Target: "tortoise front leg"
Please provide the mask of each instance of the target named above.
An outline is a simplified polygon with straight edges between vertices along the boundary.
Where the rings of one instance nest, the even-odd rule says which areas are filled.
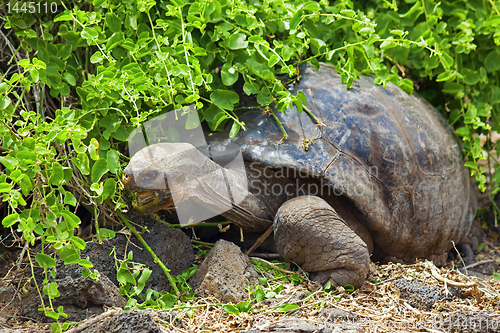
[[[274,237],[279,254],[287,261],[293,261],[306,271],[310,272],[313,280],[323,284],[329,281],[333,284],[342,286],[348,284],[359,287],[364,283],[369,270],[370,259],[367,244],[352,230],[347,225],[331,206],[321,198],[314,196],[300,196],[284,203],[277,212],[274,222]]]

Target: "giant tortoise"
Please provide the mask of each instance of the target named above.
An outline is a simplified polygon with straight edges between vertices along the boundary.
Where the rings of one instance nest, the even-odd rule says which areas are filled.
[[[167,175],[186,184],[177,194],[179,198],[200,202],[208,209],[219,208],[220,214],[245,230],[264,231],[274,225],[274,239],[281,256],[298,264],[320,282],[330,281],[336,285],[352,284],[359,287],[367,276],[370,259],[398,262],[414,262],[416,258],[427,258],[439,265],[444,263],[453,241],[458,244],[467,234],[476,211],[476,197],[461,154],[461,147],[444,118],[426,101],[415,95],[410,96],[391,83],[385,89],[373,83],[373,78],[364,75],[347,90],[332,66],[323,64],[318,72],[310,66],[301,66],[301,80],[290,90],[295,94],[301,91],[306,95],[309,109],[317,118],[293,108],[285,114],[275,113],[289,136],[281,143],[282,132],[270,113],[256,108],[247,110],[238,116],[248,125],[248,130],[240,132],[233,140],[228,138],[228,130],[207,137],[209,155],[186,143],[154,143],[134,155],[125,171],[123,180],[126,188],[137,192],[139,210],[146,213],[173,206],[172,194],[168,186]],[[203,180],[200,175],[218,171],[235,184],[241,181],[249,185],[237,201],[220,197],[219,192],[225,185]],[[242,154],[246,170],[225,168],[214,162],[219,155],[235,156],[231,145],[236,146]]]

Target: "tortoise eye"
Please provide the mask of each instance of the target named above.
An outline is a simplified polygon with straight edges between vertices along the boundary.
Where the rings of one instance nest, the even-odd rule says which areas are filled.
[[[151,170],[142,175],[142,177],[141,177],[144,183],[149,184],[147,183],[151,183],[155,181],[158,175],[158,172],[154,170]]]

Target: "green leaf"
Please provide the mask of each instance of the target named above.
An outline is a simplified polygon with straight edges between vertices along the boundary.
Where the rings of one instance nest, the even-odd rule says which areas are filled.
[[[345,291],[349,292],[353,292],[355,288],[351,285],[349,284],[348,284],[344,286]]]
[[[26,174],[24,174],[20,184],[23,195],[28,196],[34,187],[28,175]]]
[[[265,298],[265,292],[264,290],[259,288],[255,292],[256,301],[257,303],[262,302]]]
[[[243,90],[247,96],[248,95],[257,94],[259,91],[259,86],[257,83],[253,82],[245,82],[243,86]]]
[[[63,167],[64,177],[64,184],[66,184],[71,180],[73,176],[73,172],[72,168],[67,167]]]
[[[12,170],[13,170],[15,166],[19,164],[19,162],[16,158],[6,155],[8,156],[0,156],[0,163],[2,163],[7,169]]]
[[[116,131],[120,126],[122,123],[122,119],[119,115],[115,113],[111,113],[106,116],[99,121],[100,126],[104,127],[105,129],[103,133],[103,137],[107,140],[109,140],[110,135]]]
[[[355,12],[353,10],[347,9],[345,9],[340,11],[341,14],[350,18],[354,17],[355,16]]]
[[[46,316],[55,320],[58,320],[60,315],[54,311],[50,310],[52,311],[49,311],[45,312],[45,316]],[[58,323],[52,323],[51,326],[51,330],[54,332],[60,332],[59,326]],[[44,286],[43,290],[45,294],[48,294],[48,290],[46,293],[45,291],[47,290]]]
[[[111,12],[107,12],[105,16],[106,20],[106,24],[107,24],[111,31],[115,33],[120,31],[121,29],[121,21],[117,15]]]
[[[241,302],[240,302],[236,305],[237,309],[241,312],[249,312],[252,308],[252,304],[248,301],[243,301]]]
[[[39,265],[45,269],[52,267],[56,267],[56,260],[49,256],[43,253],[38,253],[35,257],[35,259]]]
[[[81,37],[89,41],[91,41],[98,38],[99,35],[95,28],[91,27],[86,27],[82,30],[81,35]]]
[[[245,34],[241,33],[235,33],[237,34],[232,34],[229,39],[229,48],[233,50],[242,49],[247,48],[248,44],[248,41],[245,41],[246,37],[247,37]]]
[[[103,6],[107,4],[107,0],[93,0],[93,6],[96,8],[102,7],[106,7],[108,6]]]
[[[465,127],[462,127],[458,129],[453,133],[458,136],[462,136],[464,137],[469,135],[469,130],[467,126],[463,126]]]
[[[221,77],[224,85],[229,86],[231,86],[238,80],[239,74],[233,67],[231,63],[227,62],[222,66],[221,73]]]
[[[110,197],[113,196],[116,190],[116,184],[114,179],[110,178],[106,180],[104,184],[102,196],[102,199],[105,200]]]
[[[114,231],[109,229],[103,228],[99,228],[99,231],[101,238],[108,239],[112,239],[116,237],[116,235]]]
[[[80,250],[84,250],[86,246],[86,245],[85,241],[80,238],[76,236],[72,236],[71,239],[71,240],[76,247]]]
[[[33,68],[31,71],[30,75],[33,82],[38,82],[39,80],[39,73],[37,69]]]
[[[215,116],[212,122],[212,127],[217,130],[222,130],[225,123],[230,118],[225,111],[225,112],[220,113]]]
[[[223,308],[227,313],[235,315],[240,315],[240,311],[232,304],[226,304],[222,306],[224,307]]]
[[[270,93],[267,87],[266,86],[262,87],[262,88],[257,96],[257,102],[262,105],[267,105],[273,102],[274,100],[274,98]]]
[[[442,55],[441,60],[443,64],[443,66],[447,69],[451,68],[451,67],[454,63],[454,59],[447,53],[446,52],[442,52]]]
[[[449,124],[453,126],[456,121],[460,118],[460,110],[456,109],[452,111],[449,118]]]
[[[442,21],[437,25],[436,30],[438,33],[442,33],[446,28],[447,27],[447,23],[443,21]]]
[[[273,67],[275,64],[279,62],[279,57],[277,55],[273,54],[269,59],[268,64],[269,67]]]
[[[151,276],[152,272],[148,267],[144,268],[139,279],[137,280],[138,284],[138,286],[142,285],[141,289],[144,288],[145,283],[150,276]]]
[[[88,150],[90,154],[91,159],[95,161],[99,159],[98,150],[99,146],[99,142],[94,138],[92,138],[88,147]]]
[[[237,93],[233,91],[226,90],[216,89],[210,96],[211,101],[217,106],[223,109],[229,110],[233,110],[236,103],[239,102],[239,97]]]
[[[68,59],[71,56],[72,52],[72,48],[71,44],[65,44],[59,49],[58,53],[58,57],[64,60]]]
[[[61,165],[60,165],[57,161],[53,163],[52,167],[51,184],[55,186],[59,186],[63,184],[65,179],[64,178],[64,171]]]
[[[448,81],[454,79],[456,72],[452,71],[447,71],[438,75],[437,79],[436,80],[437,82]]]
[[[124,284],[130,283],[131,284],[135,286],[136,285],[136,281],[134,277],[130,272],[128,269],[120,267],[120,268],[117,273],[117,279],[119,283]]]
[[[22,150],[24,151],[21,151],[16,154],[16,158],[21,161],[22,161],[27,164],[32,164],[36,162],[37,160],[37,156],[35,152],[27,150]]]
[[[17,222],[20,221],[19,215],[18,213],[14,213],[7,216],[2,220],[2,224],[5,228],[9,227],[13,225]]]
[[[95,183],[99,181],[102,177],[105,174],[109,171],[107,163],[107,160],[103,158],[99,158],[94,164],[92,168],[92,174],[91,179],[92,177],[92,183]]]
[[[0,110],[3,110],[7,108],[11,103],[11,99],[9,97],[5,96],[4,97],[0,97]]]
[[[199,117],[197,112],[188,112],[185,125],[185,129],[190,130],[194,129],[199,127],[200,125]]]
[[[6,193],[11,191],[13,185],[5,182],[1,183],[0,184],[0,193]]]
[[[294,34],[298,26],[301,22],[303,18],[303,11],[304,10],[300,9],[296,11],[292,18],[290,22],[290,33],[293,34]]]
[[[292,304],[286,304],[282,305],[275,310],[278,311],[285,312],[289,311],[294,310],[300,307],[300,306],[294,303],[290,303]]]
[[[380,49],[385,50],[385,49],[389,49],[397,46],[397,45],[393,39],[393,37],[389,37],[380,45]]]
[[[478,71],[469,70],[469,71],[463,73],[465,74],[463,78],[464,83],[465,83],[468,85],[473,85],[477,84],[480,80],[481,78]]]
[[[302,91],[298,91],[296,98],[297,96],[296,106],[300,114],[302,112],[304,105],[307,105],[307,99],[305,95]]]
[[[64,21],[69,21],[73,20],[73,18],[71,14],[71,10],[66,10],[57,15],[56,16],[53,21],[55,22]]]
[[[393,29],[395,30],[391,30],[390,33],[393,34],[394,34],[401,37],[404,33],[404,31],[399,29]]]
[[[240,123],[239,123],[235,121],[234,122],[232,126],[230,131],[229,136],[232,139],[234,139],[238,133],[241,127]]]
[[[265,70],[269,71],[269,66],[268,68],[267,63],[263,63],[258,61],[252,57],[251,57],[246,60],[247,67],[256,75],[262,78],[265,78],[262,74]]]
[[[107,157],[106,155],[107,160],[107,164],[110,172],[114,174],[118,171],[120,166],[119,159],[119,152],[113,149],[111,149],[107,151]]]
[[[106,43],[106,48],[107,50],[111,50],[123,42],[123,33],[119,32],[114,34],[113,34]]]
[[[67,222],[70,227],[71,225],[71,228],[77,228],[78,226],[81,222],[79,217],[73,213],[67,210],[62,210],[60,213],[61,216],[64,217],[65,222]]]
[[[100,51],[96,51],[90,58],[90,62],[93,63],[93,64],[102,62],[103,58],[102,53]]]
[[[413,82],[410,80],[405,78],[398,81],[397,86],[401,88],[407,92],[408,94],[412,94],[413,90]]]
[[[372,45],[372,44],[380,39],[380,36],[376,34],[372,34],[368,39],[366,42],[366,45]]]
[[[162,308],[164,309],[168,309],[172,307],[176,304],[177,300],[176,296],[173,295],[169,293],[166,293],[162,295],[160,299],[163,303]]]
[[[484,61],[484,65],[488,72],[494,72],[500,69],[500,61],[497,60],[500,56],[495,50],[489,53],[486,57]]]
[[[474,170],[477,170],[477,166],[476,162],[472,161],[468,161],[466,162],[465,162],[464,166],[470,168]]]
[[[62,248],[58,251],[59,258],[63,260],[65,265],[74,264],[76,264],[80,258],[80,252],[74,247],[71,246],[67,246]]]
[[[79,261],[78,259],[78,264],[83,267],[86,268],[92,268],[93,266],[93,264],[88,260],[84,259],[80,259]]]
[[[63,77],[70,85],[75,86],[76,84],[77,77],[72,73],[69,72],[65,72],[63,75]]]
[[[315,1],[310,1],[312,2],[307,3],[302,9],[313,12],[316,12],[320,10],[320,5],[319,3]]]
[[[494,25],[499,25],[500,23],[500,15],[496,15],[491,17],[485,21],[482,27],[488,27]]]
[[[75,164],[82,174],[82,175],[86,175],[90,174],[90,170],[89,161],[87,154],[82,153],[78,153],[77,156],[72,158],[71,161]]]
[[[464,86],[461,84],[454,82],[446,82],[444,85],[442,92],[452,94],[457,94],[464,91]]]
[[[494,85],[490,85],[491,93],[492,93],[491,96],[490,102],[492,105],[500,102],[500,89],[499,87]]]

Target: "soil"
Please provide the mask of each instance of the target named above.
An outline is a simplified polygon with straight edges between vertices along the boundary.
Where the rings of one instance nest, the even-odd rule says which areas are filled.
[[[279,297],[265,300],[259,303],[253,303],[252,314],[243,312],[239,315],[229,314],[215,298],[199,298],[186,304],[189,308],[175,308],[175,325],[170,321],[155,319],[165,332],[199,332],[203,330],[214,332],[238,332],[249,333],[272,332],[384,332],[395,331],[414,332],[418,331],[439,332],[497,332],[500,325],[500,281],[490,277],[496,273],[499,277],[500,239],[496,228],[490,228],[484,223],[479,246],[472,257],[463,258],[452,253],[447,263],[436,271],[441,280],[436,277],[428,263],[420,261],[412,265],[393,264],[381,265],[372,262],[367,281],[362,287],[352,292],[340,287],[328,292],[318,286],[308,282],[294,286],[287,282],[279,281],[273,283],[284,285],[284,289],[278,293]],[[10,249],[3,252],[0,268],[3,277],[0,281],[3,287],[8,285],[22,293],[24,281],[16,280],[17,260],[22,249]],[[0,332],[50,332],[49,324],[38,324],[20,317],[14,318],[0,314]],[[29,265],[25,259],[19,267],[18,276],[24,271],[29,272]],[[293,302],[298,308],[283,312],[282,305]],[[101,319],[91,316],[83,321],[82,325],[88,321]],[[84,330],[77,327],[73,328],[76,333]],[[1,304],[0,313],[4,310],[5,302]],[[263,273],[262,277],[269,278],[269,273]],[[454,287],[452,283],[457,283],[463,287]],[[112,311],[123,313],[121,309]]]

